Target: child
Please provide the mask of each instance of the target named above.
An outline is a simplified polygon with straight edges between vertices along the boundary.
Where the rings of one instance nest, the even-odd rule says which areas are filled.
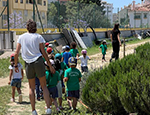
[[[53,46],[53,44],[49,44],[48,47],[49,48],[53,49],[52,50],[51,54],[52,53],[54,53]]]
[[[47,41],[45,44],[45,49],[44,47],[45,51],[46,53],[47,51],[47,50],[49,43]]]
[[[72,57],[76,57],[77,55],[77,59],[79,57],[79,53],[77,49],[76,50],[77,44],[74,42],[73,42],[69,45],[71,45],[71,50],[69,52],[71,53]]]
[[[102,58],[102,62],[105,61],[106,63],[105,57],[107,49],[106,40],[103,40],[102,44],[99,46],[99,50],[101,47],[103,57]]]
[[[66,69],[64,76],[64,82],[67,82],[67,90],[66,88],[67,94],[67,99],[70,109],[72,109],[72,106],[75,113],[77,111],[76,106],[77,106],[77,102],[79,98],[80,94],[79,96],[79,88],[80,90],[79,82],[81,81],[81,77],[82,77],[81,73],[76,67],[77,63],[77,59],[74,57],[70,57],[68,61],[70,66],[70,68]],[[72,104],[71,99],[73,99],[73,103]]]
[[[81,53],[83,55],[78,58],[79,59],[81,60],[81,68],[82,74],[84,72],[88,72],[87,60],[90,60],[89,56],[87,56],[87,51],[86,50],[82,50]]]
[[[10,57],[10,59],[11,65],[9,66],[10,72],[9,76],[9,80],[8,85],[9,83],[12,87],[12,96],[11,101],[14,102],[15,102],[15,89],[16,87],[19,95],[19,100],[18,100],[20,104],[22,102],[22,98],[21,89],[20,90],[21,86],[21,79],[22,81],[24,74],[23,76],[23,71],[21,63],[18,62],[17,66],[18,66],[19,71],[16,72],[15,70],[14,63],[14,55],[13,53]]]
[[[71,56],[71,53],[68,51],[70,51],[70,47],[67,45],[65,49],[65,52],[63,53],[62,60],[60,61],[64,61],[67,65],[69,68],[68,60]]]
[[[47,51],[47,54],[51,54],[53,50],[53,49],[48,47],[46,51]]]
[[[64,73],[65,69],[68,69],[68,66],[65,64],[67,63],[61,62],[62,55],[58,53],[55,55],[55,60],[59,60],[60,62],[60,69],[58,71],[61,78],[61,79],[57,85],[58,91],[58,97],[59,103],[59,107],[62,111],[63,108],[62,107],[62,93],[65,93],[65,86],[63,81]],[[57,69],[56,68],[56,70],[57,70]],[[60,91],[60,89],[61,89],[61,90]]]
[[[56,108],[57,112],[60,112],[60,108],[59,110],[57,102],[56,98],[58,97],[58,93],[57,84],[60,80],[60,77],[58,72],[57,70],[54,74],[50,74],[52,73],[50,72],[48,67],[47,65],[46,75],[46,79],[47,85],[50,95],[52,99],[51,103],[53,101]],[[52,59],[51,61],[52,67],[54,65],[54,61]],[[52,103],[51,104],[52,106]]]
[[[62,48],[62,52],[61,55],[63,56],[64,51],[65,53],[66,47],[67,46],[63,46]]]

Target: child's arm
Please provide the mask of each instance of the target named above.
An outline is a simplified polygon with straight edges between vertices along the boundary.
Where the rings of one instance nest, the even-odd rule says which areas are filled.
[[[63,62],[64,58],[63,56],[61,59],[61,62]]]
[[[14,70],[10,69],[9,80],[8,84],[10,84],[12,77],[13,71]]]
[[[21,79],[22,81],[24,77],[24,73],[22,68],[21,71],[22,77]]]
[[[69,81],[68,80],[68,78],[66,77],[62,80],[65,82]]]
[[[81,80],[81,78],[79,78],[79,83]]]

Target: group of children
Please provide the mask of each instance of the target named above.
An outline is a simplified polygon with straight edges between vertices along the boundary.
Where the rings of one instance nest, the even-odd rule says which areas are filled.
[[[53,54],[55,53],[53,49],[52,45],[51,45],[47,43],[45,45],[45,50],[47,53],[52,66],[55,68],[56,71],[53,75],[50,71],[46,61],[43,58],[46,70],[45,72],[46,76],[47,88],[48,88],[51,99],[55,106],[57,111],[60,112],[60,110],[63,110],[62,103],[62,94],[65,93],[65,83],[63,82],[66,82],[66,92],[67,100],[69,107],[69,109],[73,109],[75,112],[77,111],[76,106],[77,106],[77,102],[80,96],[79,92],[80,88],[79,82],[81,81],[81,76],[82,78],[81,72],[76,68],[77,64],[77,60],[80,59],[81,61],[81,68],[82,72],[88,72],[87,61],[89,59],[91,59],[87,56],[87,52],[86,50],[82,50],[82,54],[80,57],[77,48],[76,50],[77,44],[74,42],[72,42],[71,45],[71,50],[70,47],[67,45],[62,47],[62,53],[60,54],[61,53]],[[14,61],[14,54],[12,54],[10,58],[11,65],[9,67],[10,70],[9,81],[8,83],[11,84],[12,88],[12,97],[11,101],[15,102],[15,89],[16,87],[19,94],[19,100],[20,104],[22,102],[21,85],[21,80],[22,80],[24,75],[22,66],[18,61],[18,64],[19,72],[15,72]],[[36,85],[38,84],[36,87],[37,99],[37,100],[41,100],[39,98],[40,96],[38,88],[39,88],[39,84],[38,79],[36,79]],[[57,99],[55,98],[58,98],[58,102],[57,104]],[[50,106],[51,108],[52,104],[51,102],[51,106]],[[71,101],[72,99],[73,101],[73,102]]]

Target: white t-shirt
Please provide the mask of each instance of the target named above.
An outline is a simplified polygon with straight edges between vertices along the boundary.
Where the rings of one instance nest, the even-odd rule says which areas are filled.
[[[11,70],[12,69],[13,70],[12,79],[21,79],[22,77],[21,71],[22,67],[23,66],[19,63],[18,62],[18,66],[19,72],[17,74],[15,71],[15,67],[12,67],[10,64],[9,69]]]
[[[82,67],[87,66],[87,60],[89,60],[89,57],[87,55],[84,59],[83,55],[78,58],[81,60],[81,65]]]
[[[31,63],[35,61],[42,55],[39,48],[39,44],[41,43],[45,43],[45,41],[43,37],[39,34],[35,33],[25,33],[21,35],[20,35],[18,40],[17,43],[21,44],[21,51],[23,60],[27,63]]]

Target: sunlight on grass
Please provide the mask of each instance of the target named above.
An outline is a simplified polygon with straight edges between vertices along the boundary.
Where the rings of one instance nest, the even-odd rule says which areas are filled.
[[[10,86],[6,86],[4,87],[0,87],[0,115],[6,115],[8,107],[7,105],[9,101],[10,103],[11,93],[11,87]]]

